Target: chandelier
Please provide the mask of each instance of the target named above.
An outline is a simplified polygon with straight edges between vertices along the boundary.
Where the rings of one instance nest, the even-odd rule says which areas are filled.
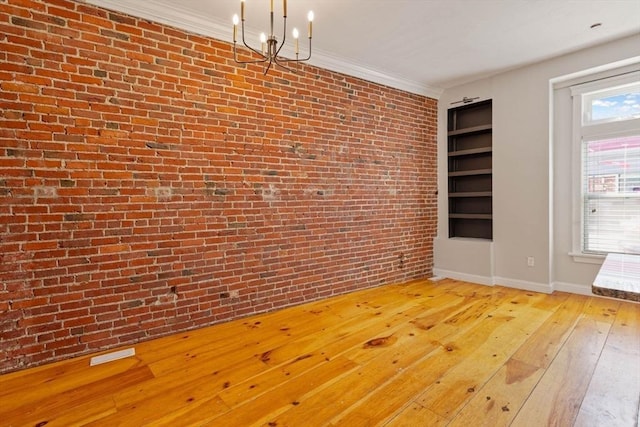
[[[265,63],[264,72],[265,76],[274,63],[275,64],[289,71],[294,72],[288,65],[294,63],[308,61],[311,56],[312,24],[314,17],[312,10],[308,14],[308,37],[309,41],[308,54],[305,58],[299,58],[299,31],[294,27],[292,33],[294,41],[295,59],[289,59],[278,56],[285,44],[286,38],[287,0],[283,0],[283,31],[282,40],[279,44],[274,32],[274,0],[270,0],[270,31],[268,37],[265,33],[261,33],[260,37],[261,49],[257,49],[250,46],[245,39],[245,0],[241,0],[241,8],[240,19],[237,14],[233,16],[233,29],[234,59],[236,63],[244,64],[261,63]],[[254,59],[248,60],[238,60],[237,41],[238,24],[241,22],[241,32],[242,42],[249,51]]]

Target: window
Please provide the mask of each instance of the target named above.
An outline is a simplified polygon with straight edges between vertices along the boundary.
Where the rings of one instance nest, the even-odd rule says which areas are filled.
[[[576,179],[577,204],[574,209],[579,219],[579,226],[574,238],[574,251],[582,254],[631,253],[640,254],[640,73],[631,73],[626,75],[609,78],[572,87],[574,111],[574,151],[579,164],[574,163],[578,172]]]

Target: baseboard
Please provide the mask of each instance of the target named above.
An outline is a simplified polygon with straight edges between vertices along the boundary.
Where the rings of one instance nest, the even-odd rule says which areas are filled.
[[[549,294],[551,294],[554,290],[553,284],[547,283],[543,283],[526,281],[514,279],[499,277],[494,277],[494,283],[502,286],[524,290]]]
[[[593,295],[592,291],[590,286],[587,286],[570,283],[562,282],[553,282],[553,286],[555,290],[565,292],[582,295],[591,296]]]
[[[591,287],[575,284],[563,282],[543,283],[520,280],[494,276],[495,277],[489,277],[464,273],[441,269],[434,268],[433,271],[434,276],[443,277],[479,284],[491,286],[495,285],[499,285],[512,288],[537,292],[549,294],[555,291],[559,291],[588,296],[592,296]]]
[[[494,285],[492,278],[483,276],[457,272],[453,271],[434,268],[433,273],[435,276],[451,278],[452,279],[490,286]]]

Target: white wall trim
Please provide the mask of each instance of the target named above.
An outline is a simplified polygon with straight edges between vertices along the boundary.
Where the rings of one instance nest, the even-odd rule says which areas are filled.
[[[492,286],[498,285],[518,289],[543,293],[549,294],[554,291],[554,284],[533,282],[506,278],[494,276],[495,277],[488,277],[434,268],[433,271],[434,275],[441,277],[445,277],[457,280],[460,280],[483,285]],[[585,288],[575,284],[575,290],[582,292]],[[572,292],[569,287],[566,287],[566,292]]]
[[[524,290],[544,293],[549,294],[553,292],[554,288],[553,284],[547,283],[542,283],[526,281],[522,280],[499,277],[494,277],[494,283],[497,285]]]
[[[129,14],[137,17],[168,25],[226,42],[232,43],[232,27],[231,20],[225,21],[220,18],[205,18],[186,11],[178,1],[172,6],[159,7],[144,1],[118,0],[86,0],[87,3],[100,7]],[[432,87],[420,82],[409,80],[380,71],[371,69],[364,65],[314,49],[313,56],[309,64],[401,90],[435,99],[439,99],[443,92],[442,88]],[[247,31],[247,39],[258,40],[259,34]]]
[[[434,267],[433,272],[435,276],[445,277],[457,280],[465,281],[473,283],[485,285],[493,287],[494,283],[491,277],[470,274],[435,268]]]
[[[605,255],[588,254],[579,252],[570,252],[569,255],[573,258],[574,262],[577,262],[601,265],[604,261]]]
[[[550,79],[550,82],[554,90],[578,84],[584,83],[591,80],[598,80],[611,75],[611,71],[615,70],[616,74],[623,74],[637,69],[637,64],[640,63],[640,56],[635,56],[629,58],[595,67],[592,67],[581,71],[560,76]]]
[[[425,96],[434,99],[439,99],[444,89],[431,87],[417,82],[404,79],[377,71],[347,60],[329,54],[325,52],[317,52],[310,62],[313,65],[358,78],[416,94]]]
[[[488,277],[434,268],[433,271],[434,276],[441,278],[448,278],[458,280],[489,286],[493,286],[498,285],[523,290],[550,294],[555,291],[564,292],[580,295],[589,296],[594,296],[590,286],[564,282],[554,282],[549,284],[498,277]]]
[[[576,284],[564,282],[554,282],[553,285],[554,289],[558,291],[581,295],[589,296],[593,296],[590,286],[587,286]]]

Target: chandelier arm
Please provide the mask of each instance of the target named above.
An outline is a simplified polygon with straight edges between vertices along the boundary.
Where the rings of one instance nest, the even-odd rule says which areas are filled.
[[[239,60],[237,56],[237,53],[236,44],[234,44],[234,60],[236,63],[243,64],[250,64],[263,63],[267,61],[267,58],[247,61]],[[249,48],[252,50],[254,49]]]
[[[306,58],[300,59],[298,60],[301,61],[307,61],[311,58],[312,46],[312,40],[310,36],[309,38],[309,44],[308,55]]]
[[[304,62],[309,60],[311,56],[311,39],[309,39],[309,49],[308,56],[305,58],[297,59],[299,58],[293,59],[282,59],[278,61],[278,62],[280,66],[280,62]]]
[[[246,48],[247,48],[262,58],[261,60],[258,60],[254,62],[248,61],[250,62],[245,62],[243,63],[248,63],[263,62],[269,59],[264,55],[264,54],[250,46],[246,41],[245,38],[245,32],[244,19],[242,19],[242,41]],[[239,62],[242,63],[244,62]]]
[[[283,62],[289,62],[289,60],[285,60],[283,61],[276,58],[275,59],[275,64],[295,74],[297,73],[297,71],[283,64]],[[295,60],[292,61],[296,62]]]
[[[268,61],[268,63],[265,68],[263,74],[266,75],[274,62],[274,59],[275,58],[270,58]],[[277,61],[275,61],[276,64],[279,65]],[[266,60],[263,62],[267,62]]]

